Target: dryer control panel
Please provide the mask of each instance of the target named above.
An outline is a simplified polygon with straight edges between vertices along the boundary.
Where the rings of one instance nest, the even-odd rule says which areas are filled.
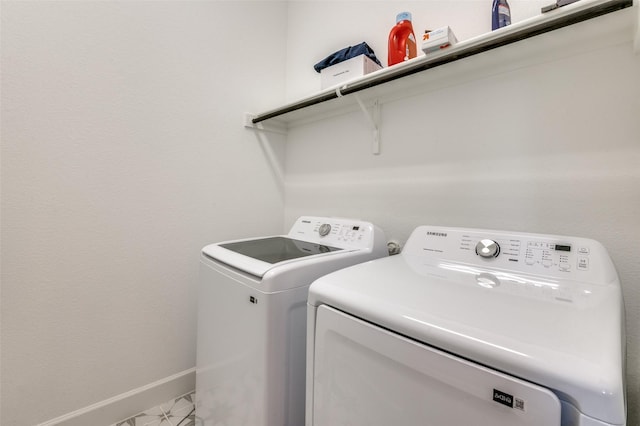
[[[447,261],[543,276],[578,280],[584,282],[602,283],[611,281],[616,276],[615,270],[606,250],[598,241],[584,238],[550,235],[461,228],[451,228],[422,226],[415,229],[402,252],[407,256],[429,258],[438,261]]]

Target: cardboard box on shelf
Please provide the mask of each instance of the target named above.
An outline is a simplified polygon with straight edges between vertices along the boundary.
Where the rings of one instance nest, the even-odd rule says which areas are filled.
[[[426,54],[428,54],[442,49],[457,43],[457,39],[450,28],[447,26],[433,31],[427,32],[423,35],[422,51]]]
[[[321,90],[335,86],[352,79],[363,76],[377,70],[383,68],[364,54],[349,59],[321,70]]]

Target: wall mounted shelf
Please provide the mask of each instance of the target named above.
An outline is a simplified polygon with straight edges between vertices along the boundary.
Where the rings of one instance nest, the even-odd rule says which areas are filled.
[[[388,96],[399,87],[403,87],[399,80],[410,81],[403,86],[410,84],[414,88],[420,85],[418,75],[423,81],[431,70],[453,62],[472,57],[478,67],[498,66],[498,64],[487,64],[478,59],[478,55],[504,46],[532,39],[518,54],[522,56],[531,54],[535,55],[553,48],[548,42],[541,41],[537,42],[534,37],[633,6],[633,0],[582,0],[577,2],[474,38],[460,42],[453,46],[436,53],[422,56],[392,67],[388,67],[346,83],[336,88],[322,91],[316,94],[265,112],[245,115],[245,127],[259,130],[286,131],[287,126],[306,121],[343,108],[347,105],[351,108],[359,106],[367,115],[374,128],[374,136],[378,130],[375,119],[379,106],[379,98]],[[629,18],[630,13],[622,17],[622,21],[588,28],[595,28],[588,41],[578,40],[584,44],[593,42],[596,46],[599,35],[604,32],[606,36],[613,32],[628,31],[628,40],[634,39],[632,32],[635,21],[636,40],[640,39],[640,31],[637,24],[639,14],[635,14],[635,18]],[[584,37],[584,33],[580,33],[577,37]],[[464,69],[466,73],[475,71]],[[373,112],[367,113],[370,106]]]

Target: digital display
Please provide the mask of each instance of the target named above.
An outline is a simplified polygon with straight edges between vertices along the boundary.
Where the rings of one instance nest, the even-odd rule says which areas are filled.
[[[563,251],[570,252],[571,250],[571,246],[569,245],[560,245],[556,244],[555,246],[555,250],[558,251]]]

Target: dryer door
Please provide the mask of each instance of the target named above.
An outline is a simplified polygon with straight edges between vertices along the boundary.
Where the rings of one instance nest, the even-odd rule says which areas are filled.
[[[317,309],[313,365],[313,384],[312,389],[313,413],[310,419],[313,426],[349,425],[354,426],[387,426],[391,425],[450,426],[470,425],[479,426],[560,426],[561,408],[558,398],[547,389],[478,365],[393,333],[323,305]]]

